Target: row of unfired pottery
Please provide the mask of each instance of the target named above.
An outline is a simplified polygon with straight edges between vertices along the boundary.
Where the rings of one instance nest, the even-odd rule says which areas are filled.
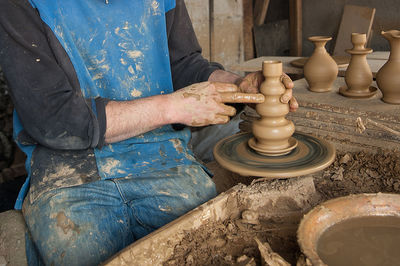
[[[345,80],[347,86],[340,88],[339,92],[345,96],[353,98],[367,98],[373,96],[377,92],[376,88],[371,86],[372,80],[372,73],[366,58],[367,55],[373,51],[369,48],[365,48],[366,38],[366,34],[353,33],[351,39],[354,47],[345,51],[351,55],[350,63],[346,71]],[[308,39],[315,44],[315,49],[312,55],[304,66],[304,74],[309,86],[309,90],[315,92],[325,92],[330,91],[338,73],[338,69],[337,65],[325,48],[325,44],[333,38],[326,36],[313,36]],[[397,30],[381,31],[382,36],[389,41],[390,47],[390,55],[388,60],[378,72],[376,76],[376,82],[383,95],[382,100],[387,103],[396,104],[400,104],[400,31]]]

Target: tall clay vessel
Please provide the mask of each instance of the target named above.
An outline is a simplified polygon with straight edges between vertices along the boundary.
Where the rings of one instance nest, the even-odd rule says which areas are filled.
[[[347,49],[346,52],[350,54],[351,58],[350,63],[346,71],[345,76],[345,81],[347,86],[342,87],[339,89],[339,93],[347,97],[354,98],[365,98],[370,97],[376,94],[377,90],[375,87],[370,86],[373,80],[372,72],[366,58],[368,54],[372,52],[372,49],[368,48],[365,48],[366,38],[366,34],[356,33],[352,33],[351,40],[353,44],[353,49]]]
[[[376,76],[376,81],[379,88],[382,92],[383,96],[382,100],[387,103],[394,104],[400,104],[400,30],[391,30],[389,31],[382,31],[381,34],[384,38],[388,40],[390,44],[390,55],[388,60],[382,67],[378,72]]]
[[[250,147],[259,153],[264,155],[273,156],[283,155],[288,153],[297,146],[297,141],[295,138],[291,137],[295,130],[294,124],[285,118],[285,116],[289,111],[289,104],[280,103],[280,98],[285,91],[285,88],[281,80],[282,72],[282,62],[278,61],[264,61],[262,67],[265,80],[260,87],[260,91],[265,97],[265,102],[256,105],[256,111],[261,117],[260,119],[253,122],[252,127],[254,138],[250,139],[248,143]]]
[[[338,68],[337,64],[328,53],[325,48],[326,43],[333,38],[327,36],[313,36],[308,38],[315,46],[314,52],[304,65],[304,75],[309,85],[309,90],[315,92],[325,92],[330,91],[338,73]]]

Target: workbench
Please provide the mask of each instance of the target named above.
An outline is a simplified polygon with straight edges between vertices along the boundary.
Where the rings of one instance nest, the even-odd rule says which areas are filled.
[[[318,136],[331,142],[340,150],[355,151],[366,150],[370,152],[376,152],[381,149],[400,150],[400,105],[394,105],[385,103],[381,100],[382,96],[381,92],[378,90],[377,94],[371,98],[365,99],[353,99],[342,96],[338,93],[340,86],[345,86],[345,82],[343,77],[338,77],[334,83],[332,92],[318,93],[309,91],[307,82],[304,78],[294,81],[294,89],[293,93],[299,103],[298,111],[287,114],[287,118],[293,121],[297,130],[306,133]],[[242,131],[249,131],[251,127],[251,122],[257,115],[253,109],[247,108],[242,116],[244,120],[239,126]],[[376,87],[376,82],[371,85]]]

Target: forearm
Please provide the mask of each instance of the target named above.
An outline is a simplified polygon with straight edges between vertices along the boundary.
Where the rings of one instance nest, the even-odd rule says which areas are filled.
[[[124,102],[110,101],[106,106],[106,117],[107,123],[105,137],[106,143],[111,143],[124,140],[152,130],[167,124],[179,123],[190,126],[203,126],[213,124],[220,124],[229,122],[229,116],[233,116],[236,112],[234,108],[226,105],[223,103],[259,103],[264,101],[264,96],[260,94],[252,95],[245,95],[242,93],[237,93],[237,86],[227,83],[220,83],[202,82],[184,88],[170,94],[160,95]]]
[[[169,110],[171,106],[170,101],[170,95],[158,95],[155,96],[128,101],[110,101],[106,107],[106,117],[107,123],[105,137],[105,143],[111,143],[121,141],[147,132],[168,124],[175,123],[178,117],[171,117]]]

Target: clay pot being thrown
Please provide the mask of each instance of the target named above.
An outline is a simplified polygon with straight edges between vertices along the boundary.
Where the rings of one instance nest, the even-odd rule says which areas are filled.
[[[365,48],[366,38],[366,34],[356,33],[352,33],[351,40],[353,44],[353,49],[347,49],[346,52],[350,54],[351,58],[350,63],[346,71],[345,77],[345,81],[347,86],[341,87],[339,90],[340,94],[352,98],[367,98],[372,96],[376,94],[377,90],[375,87],[370,86],[373,80],[372,72],[366,58],[368,54],[372,52],[372,49],[368,48]]]
[[[249,146],[260,154],[272,156],[277,156],[289,153],[292,150],[297,146],[297,141],[295,138],[291,137],[295,130],[294,124],[285,118],[285,116],[289,111],[289,104],[280,103],[280,98],[285,92],[285,88],[281,80],[282,72],[282,62],[278,61],[264,61],[262,67],[265,80],[260,87],[260,91],[265,97],[265,102],[256,105],[256,111],[262,117],[252,123],[252,130],[254,137],[249,140]]]
[[[394,104],[400,104],[400,30],[391,30],[389,31],[382,31],[381,34],[384,38],[388,40],[390,45],[390,55],[388,60],[382,67],[378,72],[376,76],[376,81],[379,88],[382,92],[383,96],[382,100],[387,103]]]
[[[304,75],[309,85],[309,90],[315,92],[325,92],[330,91],[338,73],[338,67],[336,63],[325,49],[325,46],[328,41],[332,39],[331,37],[327,36],[313,36],[308,38],[315,46],[314,52],[304,65]]]

